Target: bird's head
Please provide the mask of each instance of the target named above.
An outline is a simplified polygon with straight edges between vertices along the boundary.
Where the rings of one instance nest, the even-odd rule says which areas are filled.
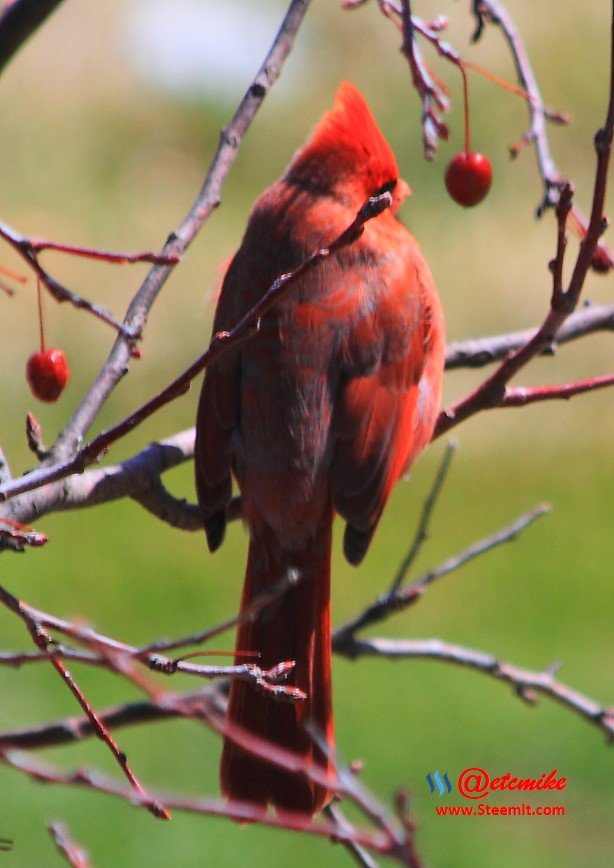
[[[368,198],[389,191],[393,197],[393,213],[410,192],[409,186],[400,178],[397,162],[393,152],[378,126],[363,96],[355,86],[345,81],[337,90],[332,108],[323,116],[304,146],[295,155],[285,175],[286,181],[297,183],[316,194],[333,195],[351,201],[352,206],[357,207]]]

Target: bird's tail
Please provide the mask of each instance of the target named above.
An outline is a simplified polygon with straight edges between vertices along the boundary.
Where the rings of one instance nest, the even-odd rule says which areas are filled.
[[[283,661],[296,661],[288,681],[308,695],[306,700],[293,702],[277,701],[247,682],[233,680],[230,690],[227,721],[245,731],[294,753],[302,758],[304,767],[315,765],[328,774],[332,771],[331,761],[315,743],[304,725],[309,722],[324,737],[330,750],[334,745],[331,693],[331,649],[329,593],[332,525],[332,516],[329,511],[304,550],[290,553],[282,551],[272,532],[267,529],[251,536],[241,610],[250,606],[254,599],[279,581],[292,567],[299,572],[299,582],[267,606],[255,620],[249,620],[239,626],[236,663],[251,662],[240,652],[257,651],[260,656],[255,662],[265,670]],[[304,773],[286,771],[245,751],[227,737],[223,747],[220,774],[222,791],[230,798],[274,805],[277,809],[315,814],[330,800],[333,792],[309,779]]]

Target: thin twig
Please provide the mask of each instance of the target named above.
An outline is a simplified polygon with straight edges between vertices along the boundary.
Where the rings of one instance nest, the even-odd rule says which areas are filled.
[[[169,236],[162,250],[163,255],[181,257],[220,202],[222,186],[233,164],[244,136],[270,89],[280,75],[283,65],[293,46],[296,35],[312,0],[291,0],[278,32],[261,66],[244,95],[229,124],[222,130],[218,147],[200,191],[192,207],[180,225]],[[75,453],[101,408],[113,390],[123,377],[133,352],[133,342],[119,335],[103,367],[53,447],[54,460],[64,460]],[[170,265],[154,265],[131,302],[125,316],[124,325],[132,335],[141,336],[151,309],[174,267]]]
[[[106,666],[121,658],[137,661],[153,671],[170,676],[178,672],[206,679],[233,678],[249,682],[275,699],[292,702],[305,700],[305,694],[297,688],[282,683],[294,667],[294,661],[280,661],[277,665],[265,670],[254,664],[243,664],[227,666],[208,666],[191,663],[181,658],[172,659],[148,648],[139,648],[99,633],[88,627],[69,622],[37,609],[16,598],[0,585],[0,602],[24,620],[35,640],[40,639],[39,650],[46,654],[53,665],[60,664],[62,655],[50,638],[44,633],[45,629],[57,631],[102,654],[99,664]],[[257,612],[276,599],[276,595],[298,580],[297,575],[290,573],[284,582],[254,600],[254,608]],[[208,636],[217,635],[237,621],[233,619],[205,632]],[[199,636],[194,636],[184,640],[158,643],[161,648],[177,647]]]
[[[129,765],[125,753],[121,751],[111,734],[98,717],[73,677],[56,655],[50,654],[49,661],[56,670],[90,720],[96,734],[109,748],[116,761],[135,792],[143,798],[143,803],[149,812],[159,819],[170,819],[170,816],[162,804],[150,798]],[[44,630],[40,620],[34,617],[29,609],[4,588],[0,586],[0,601],[22,619],[36,646],[41,652],[46,653],[52,641],[48,634]]]
[[[63,822],[58,821],[54,821],[48,824],[48,829],[59,851],[69,864],[75,868],[90,868],[91,864],[89,853],[80,845],[73,838],[68,828]]]
[[[362,783],[352,768],[341,760],[336,749],[332,748],[324,733],[310,721],[305,724],[306,730],[319,749],[334,767],[337,781],[337,790],[350,798],[354,803],[377,827],[385,831],[395,846],[395,851],[398,859],[409,868],[421,868],[421,863],[416,853],[411,835],[408,835],[408,827],[399,825],[395,818],[391,817],[387,809]]]
[[[456,441],[448,441],[445,451],[431,489],[424,502],[414,538],[406,555],[401,562],[389,590],[389,595],[394,595],[404,581],[423,544],[428,538],[428,531],[430,519],[434,508],[445,481],[450,464],[457,446]]]
[[[497,0],[473,0],[473,12],[476,17],[477,27],[474,36],[474,42],[481,36],[486,22],[499,27],[506,41],[515,65],[519,81],[530,97],[527,101],[530,118],[530,128],[527,135],[535,149],[538,168],[544,187],[543,197],[537,210],[538,216],[548,208],[557,208],[565,181],[558,169],[552,156],[546,129],[547,112],[521,35],[505,6]],[[601,239],[591,253],[591,263],[597,271],[607,271],[614,266],[613,254]],[[586,236],[588,220],[575,203],[572,205],[574,220],[573,226],[582,240]]]
[[[570,383],[540,387],[507,389],[502,406],[507,407],[523,407],[536,402],[541,402],[549,400],[568,400],[574,396],[608,387],[614,386],[614,374],[598,376]]]
[[[211,628],[176,639],[170,640],[158,640],[137,650],[139,656],[173,650],[190,645],[199,645],[233,628],[249,621],[255,620],[265,609],[273,604],[300,581],[302,577],[295,569],[290,569],[281,579],[254,597],[250,603],[235,616]]]
[[[362,866],[362,868],[378,868],[378,864],[364,847],[351,838],[341,842],[357,865]],[[338,804],[333,801],[324,808],[323,813],[333,821],[338,827],[346,829],[351,837],[355,830],[353,825],[347,820]]]
[[[0,13],[0,70],[1,72],[21,46],[31,37],[34,32],[62,2],[62,0],[12,0],[12,2],[4,3],[4,7]]]
[[[10,748],[27,750],[71,744],[91,737],[95,733],[91,720],[86,716],[72,716],[31,727],[0,731],[0,752]],[[144,725],[161,720],[179,717],[178,706],[171,706],[158,697],[154,699],[123,703],[110,708],[98,711],[98,717],[108,729],[115,729],[133,725]],[[208,686],[197,692],[181,694],[181,699],[185,716],[190,716],[193,708],[195,717],[218,693],[212,686]]]
[[[348,831],[328,821],[310,820],[303,814],[284,811],[283,816],[273,813],[264,813],[260,807],[250,803],[231,800],[200,799],[195,797],[183,797],[171,794],[155,793],[155,797],[174,810],[203,815],[223,817],[244,822],[256,822],[262,825],[298,831],[307,834],[339,841],[347,840],[351,835]],[[35,759],[29,755],[13,751],[0,752],[0,761],[26,774],[40,782],[75,786],[117,797],[132,805],[142,803],[142,798],[120,784],[99,772],[82,768],[66,772],[51,764]],[[394,843],[382,830],[370,831],[355,829],[351,834],[352,840],[377,852],[395,857]]]
[[[441,114],[450,108],[447,95],[428,70],[414,36],[414,22],[412,18],[410,0],[401,0],[401,8],[400,15],[403,38],[401,50],[408,62],[411,72],[412,82],[422,101],[422,126],[425,158],[429,160],[434,159],[440,139],[447,140],[449,132]],[[390,3],[380,3],[383,13],[389,15]]]
[[[58,281],[40,264],[37,251],[31,239],[21,235],[4,223],[0,223],[0,237],[9,243],[31,268],[39,281],[49,292],[57,302],[68,302],[78,309],[85,310],[97,318],[109,325],[126,338],[131,340],[136,336],[134,332],[114,318],[112,314],[102,306],[88,300],[69,289]]]
[[[144,263],[164,265],[174,265],[180,263],[180,258],[178,254],[157,253],[153,251],[143,251],[134,253],[113,251],[53,241],[48,239],[30,238],[24,238],[23,243],[32,253],[39,254],[44,251],[49,250],[103,262],[121,265],[139,263]]]
[[[509,355],[497,369],[476,389],[467,396],[442,412],[439,417],[434,436],[442,435],[480,410],[501,406],[505,400],[507,383],[536,356],[552,345],[560,328],[577,306],[599,240],[607,224],[604,213],[605,198],[614,131],[614,13],[613,9],[611,29],[609,98],[604,125],[595,135],[596,164],[591,212],[585,238],[582,243],[566,290],[557,286],[558,259],[563,257],[564,247],[562,240],[561,217],[557,226],[557,256],[554,267],[555,285],[550,309],[537,332],[521,347]],[[564,212],[568,211],[570,191],[567,187],[567,197]]]
[[[515,540],[524,529],[549,511],[549,507],[543,503],[523,514],[508,526],[480,540],[426,572],[406,588],[401,589],[392,594],[387,594],[379,598],[353,619],[335,630],[333,637],[333,648],[336,652],[350,656],[355,634],[364,629],[387,618],[392,614],[404,610],[418,601],[433,582],[457,570],[468,562],[502,544]]]
[[[135,253],[116,252],[67,244],[50,240],[34,238],[22,235],[4,223],[0,223],[0,237],[7,241],[34,272],[40,284],[44,285],[57,302],[69,302],[78,309],[84,309],[111,326],[128,338],[134,338],[133,332],[117,321],[109,311],[71,291],[50,275],[48,271],[40,264],[39,255],[44,251],[49,250],[119,265],[143,262],[164,265],[176,265],[180,260],[179,254],[157,253],[150,251]]]
[[[351,649],[335,649],[342,655],[355,659],[362,656],[372,656],[393,659],[434,659],[473,669],[509,684],[518,696],[532,705],[535,701],[534,693],[539,693],[578,713],[582,717],[602,730],[610,741],[614,740],[614,708],[605,707],[557,680],[555,674],[557,666],[550,667],[540,673],[518,667],[503,661],[490,654],[436,639],[404,640],[381,638],[353,638]]]
[[[446,352],[446,370],[468,367],[473,368],[482,367],[504,358],[524,345],[536,335],[538,328],[498,335],[449,343]],[[558,346],[584,337],[590,334],[602,331],[614,331],[614,304],[608,305],[588,304],[570,315],[551,342],[545,345],[541,353],[552,355]]]

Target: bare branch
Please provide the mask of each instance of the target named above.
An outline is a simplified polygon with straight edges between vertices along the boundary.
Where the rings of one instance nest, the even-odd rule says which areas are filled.
[[[443,411],[439,417],[434,436],[439,436],[481,410],[504,405],[507,383],[536,356],[552,345],[560,328],[576,307],[599,240],[607,224],[604,212],[605,197],[614,130],[614,19],[613,15],[610,49],[610,80],[609,99],[604,126],[595,134],[596,165],[591,213],[586,235],[580,247],[567,289],[558,286],[558,272],[564,251],[564,228],[560,227],[570,208],[570,188],[566,188],[566,200],[560,215],[557,230],[557,255],[553,269],[555,281],[550,309],[538,331],[521,347],[507,356],[501,365],[476,389],[465,398]]]
[[[62,654],[56,643],[45,633],[46,629],[57,631],[86,646],[99,652],[98,664],[118,671],[121,661],[136,661],[153,671],[170,676],[178,672],[205,679],[234,678],[250,682],[257,688],[266,692],[274,699],[291,702],[304,700],[305,694],[297,688],[280,683],[286,679],[288,674],[294,667],[294,661],[282,661],[272,668],[265,670],[255,665],[245,664],[226,666],[207,666],[190,663],[183,658],[172,659],[164,656],[150,648],[172,648],[190,642],[194,637],[173,642],[159,642],[150,647],[138,648],[99,633],[88,627],[66,621],[28,605],[0,586],[0,601],[23,620],[39,649],[65,680],[65,669],[61,661]],[[285,580],[259,597],[254,602],[253,611],[259,611],[298,580],[298,575],[291,570]],[[200,637],[209,638],[222,632],[238,622],[234,618],[221,625],[203,632]],[[27,661],[13,658],[3,661],[14,665]],[[91,657],[83,662],[95,663]],[[81,702],[76,690],[72,690],[76,697]]]
[[[31,37],[34,32],[62,2],[62,0],[14,0],[5,4],[0,14],[0,71],[2,71],[19,48]]]
[[[428,529],[431,516],[444,483],[457,445],[455,441],[448,441],[439,469],[429,493],[424,502],[420,518],[413,541],[406,556],[401,563],[389,590],[389,594],[395,594],[404,581],[423,544],[428,538]]]
[[[530,117],[530,127],[527,137],[535,147],[538,167],[544,186],[543,198],[537,210],[539,217],[546,208],[556,208],[559,202],[561,191],[566,183],[557,168],[551,153],[546,128],[547,110],[545,106],[523,41],[519,31],[504,5],[496,0],[473,0],[473,8],[478,24],[474,37],[474,41],[481,37],[485,22],[499,27],[506,41],[515,65],[519,80],[530,97],[527,101]],[[592,249],[590,258],[592,266],[598,271],[606,271],[614,266],[614,262],[611,251],[601,239],[597,246]],[[574,228],[582,240],[586,236],[588,221],[577,205],[573,204]]]
[[[549,506],[542,504],[522,515],[508,526],[477,542],[423,574],[407,587],[379,598],[355,618],[335,630],[333,637],[333,649],[338,653],[351,657],[355,633],[383,620],[400,611],[404,610],[418,601],[433,582],[457,570],[466,563],[500,545],[515,540],[524,529],[549,511]]]
[[[422,123],[425,159],[431,160],[435,157],[439,140],[448,138],[448,129],[442,117],[442,113],[448,110],[449,106],[448,98],[443,89],[435,80],[428,70],[414,36],[414,23],[412,19],[410,0],[401,0],[401,8],[400,15],[403,40],[401,49],[409,64],[413,85],[422,100]],[[380,6],[386,15],[390,4],[384,3]]]
[[[40,264],[39,256],[45,249],[116,264],[123,264],[143,262],[171,265],[177,264],[180,257],[176,254],[159,254],[152,252],[130,253],[121,253],[77,246],[46,240],[31,238],[20,234],[4,223],[0,223],[0,237],[9,243],[34,272],[41,283],[57,302],[68,302],[78,309],[85,310],[112,327],[129,339],[136,337],[134,333],[116,320],[108,310],[84,298],[70,290],[58,281]]]
[[[159,819],[170,819],[170,816],[162,804],[150,798],[129,765],[125,754],[119,747],[109,731],[99,719],[80,688],[71,674],[57,655],[50,654],[48,659],[90,720],[96,734],[109,748],[116,761],[135,792],[143,798],[143,803],[149,812]],[[16,614],[22,619],[36,646],[42,653],[47,653],[49,646],[53,643],[50,637],[44,630],[40,619],[34,617],[31,610],[6,590],[0,586],[0,599],[4,605]]]
[[[478,368],[505,358],[511,352],[516,351],[532,339],[537,333],[537,328],[494,336],[449,343],[446,352],[446,371],[463,367]],[[600,331],[614,331],[614,305],[604,305],[588,304],[581,309],[571,314],[557,332],[553,340],[542,349],[541,353],[551,355],[558,346]]]
[[[500,27],[506,41],[515,65],[519,80],[530,98],[527,103],[531,119],[530,136],[535,147],[539,170],[545,185],[545,194],[542,208],[546,206],[557,206],[558,194],[563,181],[556,167],[551,154],[546,129],[544,103],[527,53],[521,36],[514,22],[504,6],[495,0],[474,0],[474,12],[477,8],[481,23],[487,22]],[[474,34],[474,42],[481,36],[482,30]]]
[[[363,656],[375,656],[393,659],[406,658],[434,659],[473,669],[510,684],[519,697],[530,703],[535,703],[535,693],[540,693],[571,709],[606,733],[609,740],[614,739],[614,708],[606,708],[557,680],[555,676],[558,666],[552,666],[541,672],[523,669],[502,661],[490,654],[434,639],[420,640],[402,640],[383,638],[365,639],[354,639],[348,656],[355,658]]]
[[[336,789],[350,798],[375,825],[386,833],[392,845],[392,850],[400,861],[411,868],[421,868],[421,863],[414,848],[413,835],[413,826],[399,825],[395,818],[390,817],[388,810],[361,782],[355,770],[340,760],[337,751],[332,748],[325,735],[309,720],[305,725],[306,730],[320,750],[328,759],[334,767],[337,780]]]
[[[352,839],[355,830],[353,825],[347,820],[338,804],[333,801],[323,809],[323,813],[333,821],[338,826],[347,830],[351,837],[348,840],[341,842],[353,859],[355,863],[363,868],[378,868],[378,864],[374,860],[365,848]]]
[[[107,263],[123,265],[127,264],[142,263],[165,265],[174,265],[180,262],[180,257],[176,254],[157,253],[152,251],[130,252],[121,252],[70,244],[47,239],[31,238],[23,238],[22,243],[28,250],[37,255],[44,251],[49,250]]]
[[[158,640],[139,649],[139,655],[173,650],[190,645],[199,645],[241,624],[254,619],[263,612],[263,610],[272,605],[301,580],[300,574],[295,569],[289,569],[285,575],[275,583],[264,589],[262,593],[256,595],[249,605],[244,608],[235,616],[214,627],[174,640]]]
[[[261,807],[247,802],[228,801],[184,797],[156,792],[153,796],[171,809],[204,815],[223,817],[244,822],[255,822],[267,826],[292,830],[337,841],[344,841],[350,838],[354,841],[377,852],[393,857],[403,864],[397,855],[397,845],[384,832],[355,829],[351,832],[329,821],[311,820],[304,815],[287,811],[282,815],[263,812]],[[76,786],[118,797],[130,804],[142,804],[144,800],[132,791],[99,772],[82,768],[70,772],[66,772],[52,765],[15,751],[0,752],[0,761],[28,775],[39,782]]]
[[[29,239],[20,235],[5,224],[0,223],[0,237],[7,241],[22,257],[32,269],[41,283],[57,302],[68,302],[78,309],[85,310],[111,327],[128,339],[133,339],[137,335],[116,320],[110,312],[103,307],[86,299],[69,289],[54,278],[39,262],[37,253]]]
[[[95,734],[91,720],[86,716],[72,716],[36,726],[0,732],[0,753],[10,748],[29,750],[52,746],[66,745],[86,739]],[[122,704],[97,712],[99,720],[109,729],[116,729],[127,726],[154,722],[180,716],[178,709],[157,698]],[[181,694],[181,700],[186,717],[193,711],[195,717],[210,703],[215,702],[219,694],[217,686],[208,686],[197,692]]]
[[[185,531],[203,531],[202,511],[198,505],[190,503],[184,499],[177,498],[166,489],[161,480],[152,481],[151,487],[141,493],[128,495],[153,516],[174,528]]]
[[[129,496],[144,501],[143,505],[153,510],[153,500],[159,487],[161,473],[193,458],[194,442],[194,429],[190,428],[171,437],[149,445],[140,452],[120,464],[89,470],[80,475],[75,475],[65,482],[59,482],[20,496],[4,505],[1,515],[27,522],[50,512],[85,508],[98,505]],[[195,529],[202,526],[202,519],[196,517],[194,510],[187,505],[183,513],[178,507],[174,514],[169,508],[168,517],[175,526],[185,529]],[[146,498],[151,491],[152,501]]]
[[[48,829],[59,851],[73,868],[90,868],[91,864],[89,854],[73,838],[68,828],[64,823],[58,821],[54,821],[48,824]]]
[[[568,400],[574,396],[614,385],[614,374],[598,376],[571,383],[531,388],[525,388],[507,389],[502,406],[507,407],[522,407],[532,403],[550,400]]]
[[[169,235],[161,254],[166,256],[181,257],[221,200],[222,185],[233,164],[240,145],[253,119],[270,89],[279,76],[284,63],[293,46],[297,32],[312,0],[292,0],[275,39],[258,72],[246,92],[231,121],[221,134],[218,149],[194,204],[180,226]],[[103,368],[53,447],[54,459],[64,460],[74,454],[107,398],[123,376],[130,361],[132,350],[131,342],[119,335]],[[141,336],[152,306],[175,266],[169,265],[155,265],[148,274],[127,310],[124,326],[132,335]]]

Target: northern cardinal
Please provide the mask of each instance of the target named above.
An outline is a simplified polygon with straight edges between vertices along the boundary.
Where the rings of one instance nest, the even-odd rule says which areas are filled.
[[[243,730],[300,755],[304,768],[313,763],[332,773],[331,757],[317,747],[303,725],[309,720],[333,747],[329,590],[332,524],[336,512],[345,520],[344,553],[351,565],[362,562],[394,483],[431,439],[440,402],[444,355],[444,324],[434,280],[414,238],[393,214],[410,190],[399,175],[396,159],[358,89],[346,82],[339,87],[334,104],[293,159],[283,177],[266,190],[254,205],[242,243],[225,275],[214,320],[213,333],[233,327],[280,274],[288,271],[347,227],[367,198],[390,190],[393,207],[367,223],[359,240],[334,254],[303,276],[263,318],[259,333],[208,367],[198,407],[196,451],[196,484],[210,551],[218,549],[224,537],[233,474],[241,492],[243,518],[251,535],[241,609],[294,568],[300,575],[299,583],[237,630],[237,662],[244,662],[240,652],[259,652],[259,666],[271,667],[282,661],[297,661],[289,680],[307,695],[305,702],[279,703],[244,681],[232,681],[226,719]],[[299,772],[285,772],[225,738],[221,763],[221,789],[227,797],[313,814],[329,801],[333,792]]]

